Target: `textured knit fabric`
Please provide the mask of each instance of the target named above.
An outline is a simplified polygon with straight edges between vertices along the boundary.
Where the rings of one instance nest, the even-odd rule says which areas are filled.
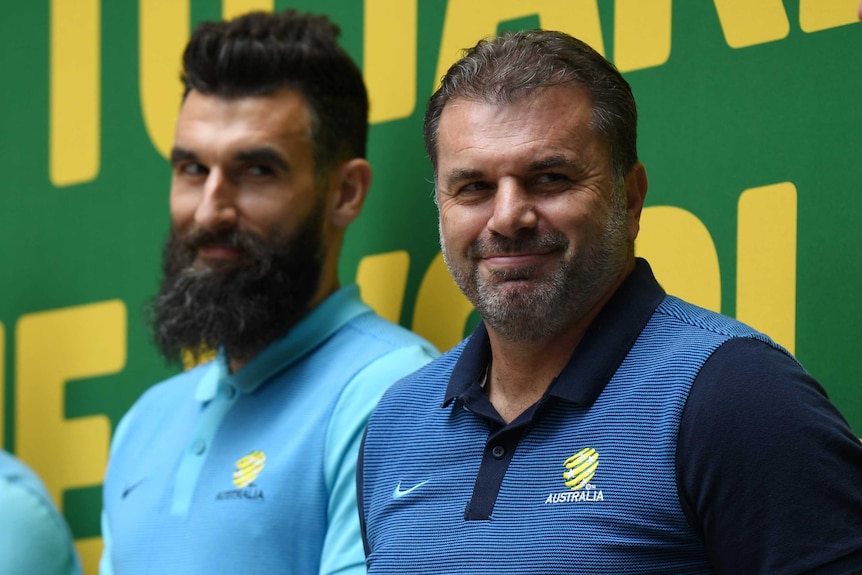
[[[359,300],[358,289],[352,285],[332,295],[291,331],[234,374],[229,374],[225,356],[150,388],[123,419],[115,436],[104,488],[103,533],[107,547],[101,564],[102,574],[179,573],[198,574],[277,573],[298,575],[365,572],[355,495],[355,460],[367,417],[383,391],[396,380],[428,362],[437,353],[421,338],[380,318]]]
[[[54,506],[42,483],[34,473],[20,461],[5,451],[0,450],[0,572],[4,575],[81,575],[81,570],[68,527]]]
[[[598,316],[566,366],[537,404],[507,425],[497,415],[480,385],[491,353],[486,331],[481,324],[468,340],[388,391],[369,422],[358,474],[361,510],[370,574],[571,574],[848,573],[862,564],[862,447],[817,385],[783,349],[745,325],[663,294],[643,260]],[[791,379],[783,382],[790,396],[779,403],[815,405],[799,426],[767,408],[744,417],[758,419],[742,428],[731,414],[724,423],[702,415],[714,400],[725,415],[721,387],[725,377],[737,379],[724,390],[730,395],[759,384],[759,374],[777,371]],[[812,499],[799,498],[795,473],[838,494]],[[777,497],[795,496],[804,502],[796,507],[763,498],[744,485],[768,485],[776,482]],[[761,461],[756,456],[758,445],[774,446],[776,421],[791,433]],[[800,463],[794,440],[815,445],[823,457]],[[799,507],[816,516],[808,521],[817,528],[832,529],[827,541],[800,522]],[[738,356],[718,352],[727,346],[758,367],[751,378],[740,377],[751,366],[734,363]],[[737,447],[739,454],[721,450],[722,442]],[[817,440],[801,437],[813,431]]]

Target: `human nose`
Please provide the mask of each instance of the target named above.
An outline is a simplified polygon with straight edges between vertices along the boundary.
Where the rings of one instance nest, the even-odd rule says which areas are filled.
[[[493,214],[487,226],[491,231],[506,237],[515,237],[522,230],[535,228],[538,223],[538,219],[533,201],[529,194],[522,186],[515,182],[504,182],[499,185],[494,197]]]
[[[215,229],[235,226],[238,216],[236,202],[236,195],[232,185],[221,170],[214,169],[210,171],[204,184],[203,191],[200,201],[195,211],[195,222],[199,227],[207,229]]]

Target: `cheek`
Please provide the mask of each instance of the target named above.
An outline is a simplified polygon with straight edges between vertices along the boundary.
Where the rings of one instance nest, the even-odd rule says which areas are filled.
[[[608,215],[607,208],[596,202],[587,202],[569,197],[563,197],[554,202],[542,206],[539,217],[540,227],[560,232],[574,240],[586,238],[594,235],[603,228],[605,219]]]
[[[481,232],[481,226],[476,226],[470,221],[463,218],[442,217],[440,225],[440,231],[441,239],[445,244],[447,250],[453,255],[459,255],[464,253],[469,245],[476,239]]]
[[[456,234],[453,233],[453,229],[450,222],[441,219],[439,223],[439,231],[441,246],[445,248],[447,252],[458,251],[457,246],[458,242]]]
[[[490,216],[477,206],[463,206],[451,203],[440,205],[439,214],[441,235],[451,249],[459,246],[463,248],[481,235],[487,224]]]
[[[197,208],[197,202],[192,194],[184,194],[172,192],[169,201],[169,206],[172,223],[176,226],[180,226],[188,224],[194,219],[194,215]]]
[[[235,206],[240,217],[240,226],[258,233],[276,233],[289,236],[300,221],[312,216],[313,207],[310,202],[301,202],[281,191],[276,193],[266,194],[245,194],[237,198]]]

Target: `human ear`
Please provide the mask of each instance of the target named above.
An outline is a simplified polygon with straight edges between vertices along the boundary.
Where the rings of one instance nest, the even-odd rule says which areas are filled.
[[[331,221],[336,227],[345,228],[360,214],[371,183],[371,168],[367,160],[360,158],[355,158],[342,164],[336,169],[334,186],[335,190],[335,196],[331,213]]]
[[[641,162],[637,162],[626,177],[624,184],[627,201],[627,220],[629,240],[634,241],[638,234],[639,230],[639,222],[643,207],[648,186],[648,182],[645,167]]]

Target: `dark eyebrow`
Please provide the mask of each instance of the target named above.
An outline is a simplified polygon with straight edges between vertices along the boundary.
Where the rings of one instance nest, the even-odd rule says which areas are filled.
[[[566,167],[571,167],[578,168],[581,166],[578,162],[567,156],[558,154],[543,159],[530,164],[530,171],[536,172],[555,168]]]
[[[174,146],[171,151],[170,160],[172,164],[176,164],[185,161],[191,160],[195,160],[197,157],[192,151],[181,147]]]
[[[268,147],[261,147],[239,152],[236,156],[237,160],[247,163],[264,163],[274,165],[285,171],[290,169],[289,165],[282,155],[272,148]]]
[[[250,163],[266,163],[274,165],[284,170],[288,170],[289,166],[286,160],[274,149],[266,147],[241,151],[236,155],[236,159],[241,162]],[[171,163],[175,164],[187,161],[197,161],[197,156],[192,150],[176,146],[171,149],[170,159]]]
[[[452,170],[446,173],[443,180],[444,185],[447,189],[462,181],[483,179],[484,173],[478,170],[462,168]]]

